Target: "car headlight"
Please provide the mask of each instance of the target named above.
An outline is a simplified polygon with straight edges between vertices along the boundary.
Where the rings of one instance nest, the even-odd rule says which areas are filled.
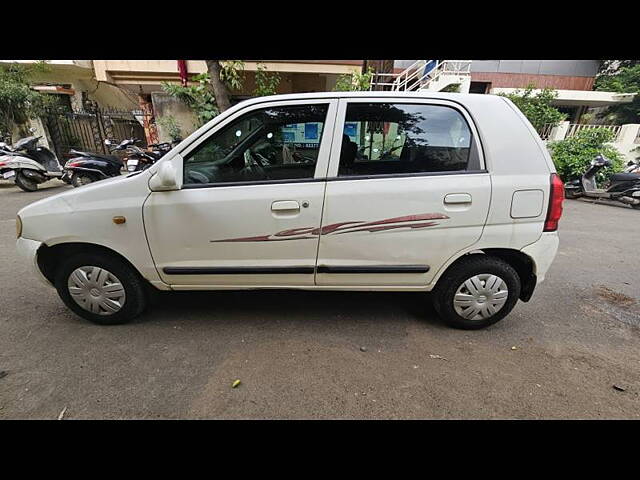
[[[18,216],[16,216],[16,230],[17,238],[20,238],[22,233],[22,221],[20,217]]]

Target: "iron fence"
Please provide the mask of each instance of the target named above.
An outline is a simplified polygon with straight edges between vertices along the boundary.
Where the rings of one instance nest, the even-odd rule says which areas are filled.
[[[56,155],[61,159],[67,159],[71,157],[70,150],[89,151],[104,154],[111,154],[103,140],[108,139],[117,142],[127,138],[136,138],[140,140],[139,146],[143,148],[147,145],[144,125],[149,123],[148,115],[142,111],[130,111],[92,107],[82,111],[66,112],[53,111],[44,116],[44,120],[50,135]]]

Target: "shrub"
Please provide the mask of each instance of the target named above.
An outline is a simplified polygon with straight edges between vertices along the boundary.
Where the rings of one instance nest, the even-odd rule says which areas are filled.
[[[548,147],[559,175],[565,182],[580,177],[586,170],[592,161],[598,154],[602,154],[612,162],[611,166],[603,169],[598,173],[597,180],[601,182],[607,179],[610,174],[622,170],[623,164],[623,155],[615,147],[606,144],[614,139],[614,133],[604,128],[582,130],[572,137],[559,141],[549,143]]]
[[[557,92],[551,88],[546,88],[534,93],[534,85],[529,85],[523,90],[517,90],[510,94],[498,94],[510,99],[522,112],[537,131],[538,131],[548,124],[555,126],[565,119],[566,115],[561,112],[551,104],[557,96]]]

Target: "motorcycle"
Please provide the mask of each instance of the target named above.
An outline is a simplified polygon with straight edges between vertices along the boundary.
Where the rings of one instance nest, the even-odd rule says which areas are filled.
[[[12,148],[4,143],[0,153],[0,170],[4,179],[13,179],[16,185],[24,191],[32,192],[37,190],[37,185],[52,179],[57,178],[68,183],[70,181],[54,153],[44,147],[38,146],[38,142],[41,136],[30,136],[19,140]]]
[[[127,148],[128,156],[125,160],[126,168],[128,172],[142,171],[154,164],[158,160],[161,158],[173,148],[172,144],[168,142],[148,145],[149,150],[145,151],[135,145],[131,145]]]
[[[69,153],[76,156],[68,161],[64,168],[69,174],[73,186],[77,187],[108,178],[120,176],[123,163],[116,155],[105,155],[97,153],[77,151],[72,149]],[[114,146],[107,138],[104,143],[108,146],[110,152],[126,150],[130,146],[138,140],[134,139],[127,139]]]
[[[565,183],[565,197],[570,199],[574,198],[585,197],[594,198],[598,199],[603,198],[617,201],[629,205],[635,209],[640,209],[640,173],[631,173],[625,172],[612,174],[610,178],[610,185],[605,189],[598,188],[596,180],[596,174],[602,169],[611,165],[611,162],[602,155],[597,155],[587,170],[580,179],[573,180]]]

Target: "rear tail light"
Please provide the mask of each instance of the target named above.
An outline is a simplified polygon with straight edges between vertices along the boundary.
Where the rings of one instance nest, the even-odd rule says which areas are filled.
[[[6,162],[0,162],[0,167],[4,167],[6,164]]]
[[[66,164],[65,167],[77,167],[81,165],[81,163],[79,162],[70,162]]]
[[[544,226],[544,232],[551,232],[557,230],[559,221],[561,217],[563,209],[562,206],[564,198],[564,186],[562,181],[556,173],[551,173],[550,192],[550,196],[549,205]]]

